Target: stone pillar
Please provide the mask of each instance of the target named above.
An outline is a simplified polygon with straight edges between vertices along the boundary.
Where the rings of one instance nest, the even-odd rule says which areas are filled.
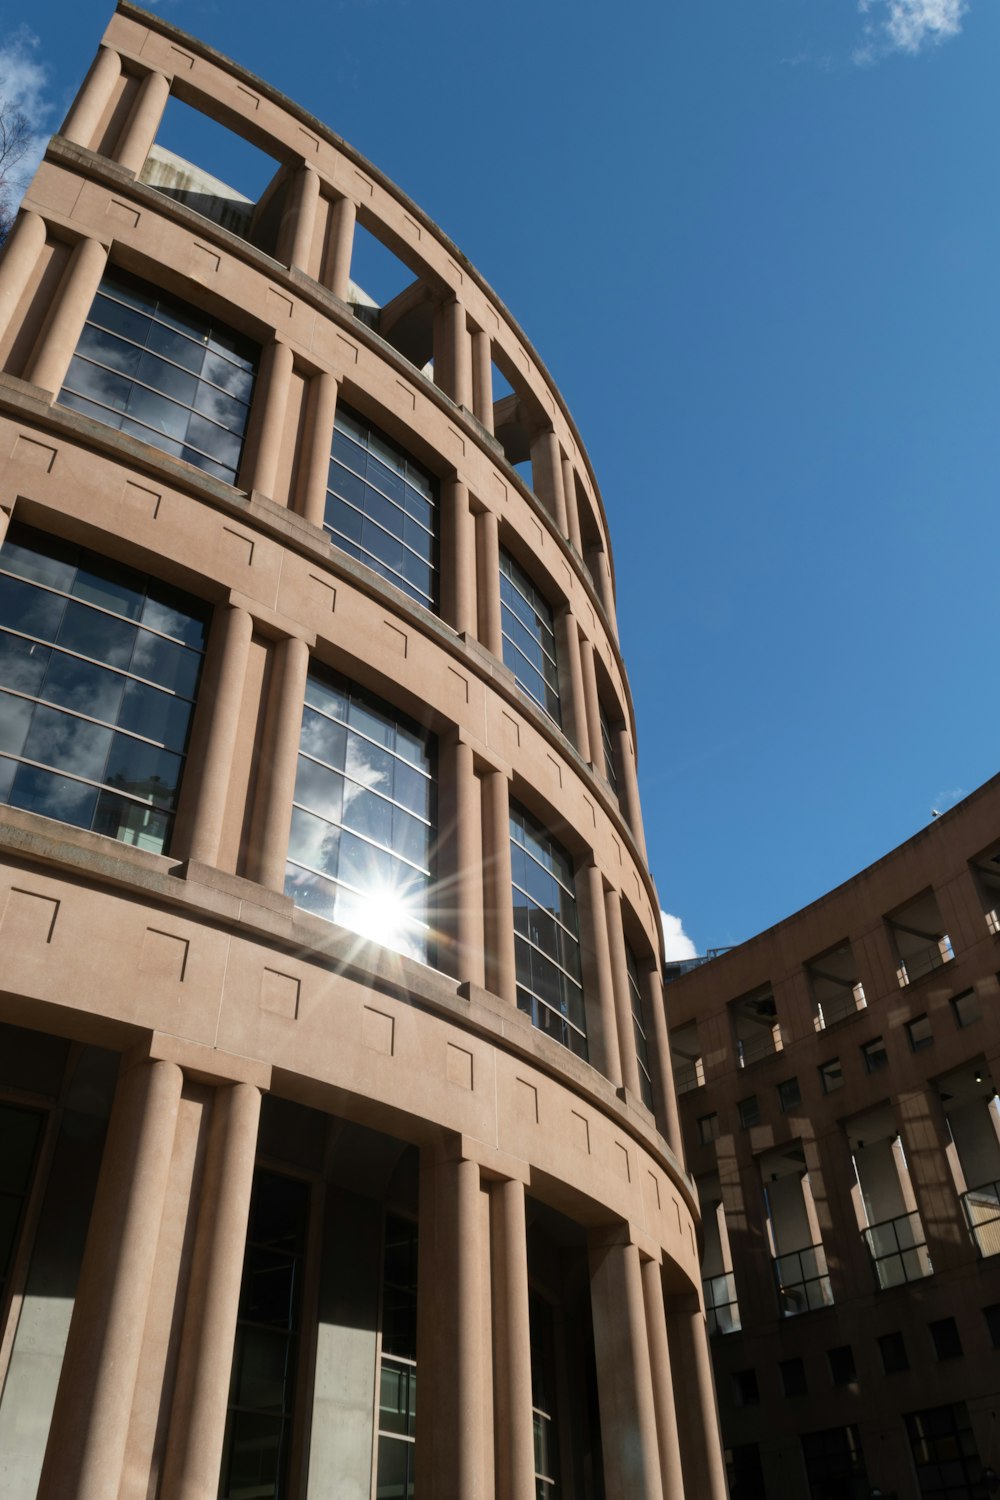
[[[216,1089],[210,1129],[171,1417],[159,1494],[162,1500],[202,1500],[217,1493],[222,1453],[261,1104],[261,1089],[250,1083],[238,1083]]]
[[[617,1237],[609,1243],[606,1230],[592,1232],[588,1246],[606,1500],[663,1500],[659,1447],[647,1334],[646,1313],[638,1247]]]
[[[21,211],[7,242],[0,265],[0,338],[5,333],[23,295],[31,275],[44,250],[46,242],[46,222],[34,211]]]
[[[685,1500],[679,1436],[676,1413],[673,1375],[667,1336],[661,1265],[657,1261],[643,1260],[641,1269],[652,1385],[659,1450],[661,1486],[664,1500]]]
[[[490,336],[482,330],[476,329],[472,333],[472,370],[473,410],[476,417],[491,435],[494,430],[492,376],[492,348]]]
[[[622,812],[640,852],[645,859],[646,849],[638,789],[637,770],[628,728],[624,725],[611,733],[615,745]]]
[[[896,1115],[899,1122],[912,1189],[924,1230],[928,1251],[935,1271],[944,1271],[965,1265],[971,1267],[977,1259],[977,1251],[968,1232],[949,1163],[950,1136],[938,1089],[925,1087],[899,1094],[896,1104]],[[901,1176],[905,1175],[906,1167],[901,1161]]]
[[[439,307],[435,321],[435,384],[458,405],[472,410],[472,379],[471,346],[465,308],[454,296],[450,296]]]
[[[828,1266],[835,1303],[871,1293],[875,1269],[859,1228],[853,1201],[856,1180],[850,1148],[842,1126],[835,1124],[831,1130],[804,1144],[813,1200],[822,1239],[827,1254]]]
[[[339,392],[339,379],[329,372],[321,371],[312,376],[309,385],[306,428],[300,472],[299,491],[301,513],[307,521],[318,527],[322,527],[325,519],[329,473],[337,401]]]
[[[499,526],[496,513],[486,509],[476,515],[477,594],[479,639],[481,644],[494,655],[502,659],[503,651],[500,596]]]
[[[61,284],[33,352],[25,379],[54,395],[60,391],[86,319],[106,268],[108,256],[108,249],[96,239],[79,240],[75,246]]]
[[[271,498],[275,498],[279,463],[286,421],[289,394],[293,370],[293,355],[290,346],[276,339],[264,350],[254,396],[253,427],[247,453],[241,466],[240,479],[247,492],[255,490]]]
[[[674,1081],[668,1029],[666,1021],[662,984],[657,962],[654,958],[640,967],[640,982],[653,1074],[655,1111],[658,1127],[679,1162],[684,1163],[683,1141]]]
[[[607,778],[608,770],[606,766],[601,721],[600,702],[596,676],[594,647],[590,641],[584,638],[580,643],[580,652],[586,710],[589,729],[589,743],[590,753],[588,758],[596,773]]]
[[[127,1066],[118,1084],[38,1491],[38,1500],[107,1500],[119,1491],[183,1083],[182,1071],[174,1062],[154,1061]]]
[[[584,879],[579,882],[581,943],[585,977],[584,992],[587,999],[588,1039],[592,1061],[617,1090],[622,1084],[622,1075],[611,956],[607,929],[604,884],[599,867],[591,860],[583,870]]]
[[[486,987],[510,1004],[516,1005],[516,967],[513,916],[509,790],[507,774],[500,770],[487,770],[482,779],[483,817],[483,865],[486,947]]]
[[[557,659],[563,666],[561,690],[563,728],[585,762],[591,762],[592,751],[585,697],[585,685],[581,660],[580,638],[574,618],[568,606],[559,611],[555,621],[557,641]]]
[[[494,1325],[494,1413],[497,1451],[496,1500],[533,1500],[535,1490],[527,1252],[524,1184],[517,1180],[506,1180],[495,1184],[491,1190],[491,1248],[493,1268]]]
[[[111,48],[102,47],[62,127],[61,134],[67,140],[88,149],[93,149],[97,130],[105,110],[110,102],[121,73],[121,59],[119,54]]]
[[[251,867],[257,880],[275,891],[283,891],[306,680],[309,663],[309,647],[304,639],[289,636],[274,647],[271,678],[260,750],[253,818],[254,837],[251,843]]]
[[[484,940],[483,877],[481,834],[483,813],[471,746],[462,740],[457,730],[440,740],[441,868],[438,883],[439,924],[453,943],[449,970],[457,980],[483,986],[486,982],[483,960]]]
[[[310,263],[320,192],[319,173],[308,163],[303,162],[298,167],[286,190],[287,204],[282,231],[283,258],[288,265],[306,270]]]
[[[476,547],[475,524],[470,508],[467,486],[459,475],[444,479],[441,485],[441,610],[443,619],[459,634],[476,635]]]
[[[562,460],[563,476],[563,484],[569,541],[582,559],[583,549],[576,484],[575,470],[573,460],[564,455]]]
[[[162,74],[154,71],[147,74],[140,84],[135,102],[115,150],[115,159],[120,167],[138,176],[154,143],[170,93],[170,81]]]
[[[706,1325],[697,1294],[669,1298],[667,1304],[668,1339],[673,1363],[685,1372],[685,1378],[674,1387],[686,1495],[699,1500],[727,1500],[728,1493]]]
[[[416,1458],[416,1490],[437,1500],[485,1500],[487,1460],[483,1439],[484,1397],[480,1336],[482,1321],[482,1257],[480,1241],[480,1172],[475,1161],[448,1158],[447,1150],[429,1146],[421,1150],[418,1274],[418,1376],[421,1394],[417,1407]]]
[[[624,1087],[637,1101],[642,1102],[641,1080],[636,1047],[635,1026],[632,1008],[632,994],[629,980],[625,940],[621,912],[621,897],[617,891],[609,889],[605,891],[605,909],[621,1063],[622,1080]]]
[[[328,257],[328,284],[334,295],[343,301],[347,300],[353,249],[354,230],[356,221],[356,206],[353,201],[342,196],[332,205]]]
[[[189,756],[181,806],[184,825],[177,830],[178,851],[186,848],[189,860],[214,866],[218,859],[225,817],[227,793],[236,743],[253,627],[253,619],[247,609],[224,604],[216,608],[207,652],[193,739]]]
[[[561,536],[567,536],[567,522],[565,496],[563,490],[562,461],[558,439],[553,429],[549,428],[543,430],[536,435],[531,445],[532,485],[535,495],[552,517]]]

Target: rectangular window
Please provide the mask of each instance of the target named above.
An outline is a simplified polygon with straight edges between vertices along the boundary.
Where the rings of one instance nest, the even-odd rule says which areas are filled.
[[[904,1340],[901,1332],[895,1331],[878,1337],[878,1342],[884,1373],[889,1374],[904,1372],[910,1368]]]
[[[828,1094],[837,1090],[843,1086],[843,1076],[841,1063],[839,1057],[828,1060],[819,1066],[819,1070],[823,1092]]]
[[[626,958],[636,1052],[639,1071],[640,1089],[643,1101],[649,1109],[653,1110],[653,1095],[651,1070],[637,960],[630,946],[626,943]]]
[[[964,1351],[955,1319],[951,1316],[929,1322],[928,1326],[937,1359],[944,1360],[961,1357]]]
[[[870,1074],[880,1071],[888,1066],[888,1057],[883,1038],[878,1036],[862,1046],[861,1050],[866,1072]]]
[[[845,1345],[832,1348],[827,1350],[827,1358],[832,1385],[841,1386],[852,1384],[856,1379],[856,1368],[852,1349],[850,1345]]]
[[[760,1110],[757,1095],[751,1095],[738,1102],[738,1112],[741,1127],[745,1129],[755,1126],[760,1123]]]
[[[58,400],[63,404],[184,460],[232,485],[236,482],[256,372],[257,348],[249,341],[202,312],[121,270],[108,271],[97,293]]]
[[[586,1025],[582,983],[578,919],[572,863],[564,850],[528,812],[512,803],[510,821],[518,1008],[530,1015],[534,1024],[583,1058],[587,1058]]]
[[[135,571],[14,522],[0,551],[0,801],[159,853],[167,846],[177,800],[202,662],[208,613],[201,601]]]
[[[801,1104],[801,1092],[797,1076],[782,1081],[777,1086],[779,1104],[782,1112],[787,1112]]]
[[[804,1362],[799,1356],[779,1361],[779,1369],[783,1392],[786,1397],[804,1395],[808,1393],[808,1387]]]
[[[981,1466],[967,1408],[964,1402],[905,1414],[905,1421],[921,1497],[937,1500],[970,1500],[979,1488]]]
[[[556,723],[560,724],[560,698],[553,611],[508,552],[500,551],[501,620],[504,662],[524,690]]]
[[[436,609],[438,598],[438,480],[414,462],[405,451],[356,412],[337,405],[324,524],[332,543],[430,609]]]
[[[414,1492],[415,1438],[418,1227],[414,1222],[392,1214],[386,1214],[382,1287],[382,1311],[377,1453],[376,1500],[412,1500]]]
[[[554,1324],[553,1309],[536,1292],[529,1293],[529,1316],[536,1500],[557,1500],[560,1494]]]
[[[869,1494],[867,1474],[857,1426],[852,1426],[802,1434],[800,1438],[809,1486],[809,1500],[852,1500]]]
[[[951,1003],[957,1025],[960,1029],[972,1024],[981,1018],[981,1008],[978,995],[975,990],[969,989],[953,997]]]
[[[755,1370],[753,1368],[734,1372],[732,1376],[734,1401],[736,1406],[741,1408],[759,1403],[759,1388]]]
[[[993,1348],[1000,1348],[1000,1304],[991,1304],[983,1308],[983,1313],[987,1326]]]
[[[916,1052],[933,1045],[933,1035],[928,1016],[924,1013],[906,1024],[906,1031],[911,1050]]]
[[[699,1140],[702,1144],[707,1144],[717,1139],[719,1135],[719,1120],[716,1112],[699,1118],[697,1124]]]
[[[606,778],[616,797],[620,796],[615,753],[614,743],[607,711],[604,705],[601,701],[599,707],[600,726],[604,756]]]
[[[219,1496],[231,1500],[286,1500],[295,1375],[299,1343],[303,1263],[306,1248],[310,1190],[307,1182],[259,1170],[254,1176],[231,1379]]]
[[[333,672],[314,667],[307,679],[285,889],[298,905],[396,951],[427,962],[429,949],[428,897],[435,832],[434,736],[401,713]]]

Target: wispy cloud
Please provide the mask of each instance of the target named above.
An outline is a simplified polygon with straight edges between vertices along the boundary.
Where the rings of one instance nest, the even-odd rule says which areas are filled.
[[[927,47],[939,44],[959,34],[970,0],[858,0],[858,9],[866,18],[861,43],[854,49],[853,60],[861,66],[871,65],[893,50],[914,56]]]
[[[665,957],[668,961],[698,957],[696,946],[684,931],[682,919],[661,910],[661,921],[664,935]]]
[[[0,41],[0,104],[10,112],[23,114],[27,128],[27,148],[16,169],[12,185],[16,187],[18,196],[42,159],[49,135],[53,106],[46,96],[49,80],[49,69],[39,56],[39,39],[25,24]]]

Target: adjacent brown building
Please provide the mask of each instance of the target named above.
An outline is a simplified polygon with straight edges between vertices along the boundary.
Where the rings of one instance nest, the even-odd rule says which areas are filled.
[[[605,507],[573,419],[527,337],[461,252],[376,167],[267,85],[163,21],[122,2],[67,119],[30,188],[0,264],[0,1486],[4,1500],[556,1500],[723,1500],[725,1487],[700,1286],[696,1197],[683,1163],[662,1000],[658,908],[643,849],[632,706],[617,639]],[[272,158],[270,183],[254,198],[158,142],[165,113],[180,107],[217,122]],[[359,272],[359,247],[373,239],[400,270],[399,291],[378,303]]]
[[[704,1224],[703,1278],[732,1494],[735,1500],[862,1500],[873,1494],[970,1500],[1000,1491],[1000,1176],[1000,782],[997,777],[870,868],[767,932],[677,977],[666,991],[687,1158],[697,1182]]]

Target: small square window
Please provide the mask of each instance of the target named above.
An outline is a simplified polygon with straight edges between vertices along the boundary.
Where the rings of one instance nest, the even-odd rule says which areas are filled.
[[[803,1359],[797,1357],[779,1361],[779,1369],[781,1377],[783,1392],[786,1397],[804,1395],[808,1393],[808,1387]]]
[[[870,1074],[880,1071],[888,1066],[888,1057],[883,1039],[880,1035],[862,1046],[861,1050],[866,1072]]]
[[[981,1008],[978,995],[975,990],[969,989],[953,997],[951,1003],[957,1026],[962,1029],[981,1018]]]
[[[801,1092],[797,1076],[783,1081],[777,1085],[779,1104],[782,1112],[786,1112],[801,1104]]]
[[[837,1090],[843,1086],[843,1076],[841,1063],[839,1057],[828,1060],[819,1066],[819,1072],[824,1093],[828,1094]]]
[[[933,1036],[931,1027],[927,1014],[921,1014],[905,1025],[911,1051],[916,1052],[933,1045]]]
[[[759,1391],[755,1369],[732,1372],[735,1405],[742,1407],[759,1403]]]
[[[827,1350],[827,1358],[832,1383],[836,1386],[848,1385],[856,1380],[856,1368],[852,1349],[850,1345],[844,1345]]]
[[[1000,1348],[1000,1303],[984,1307],[983,1312],[987,1325],[993,1347]]]
[[[902,1372],[909,1369],[909,1362],[903,1337],[900,1332],[896,1331],[879,1337],[878,1342],[884,1373],[889,1374]]]
[[[746,1129],[758,1124],[760,1120],[760,1110],[757,1095],[752,1095],[738,1102],[738,1110],[741,1127]]]
[[[719,1122],[717,1113],[712,1113],[698,1118],[697,1123],[699,1141],[704,1145],[717,1139],[719,1134]]]
[[[938,1360],[943,1360],[961,1357],[963,1353],[963,1348],[955,1319],[951,1316],[928,1323],[928,1327],[931,1335]]]

